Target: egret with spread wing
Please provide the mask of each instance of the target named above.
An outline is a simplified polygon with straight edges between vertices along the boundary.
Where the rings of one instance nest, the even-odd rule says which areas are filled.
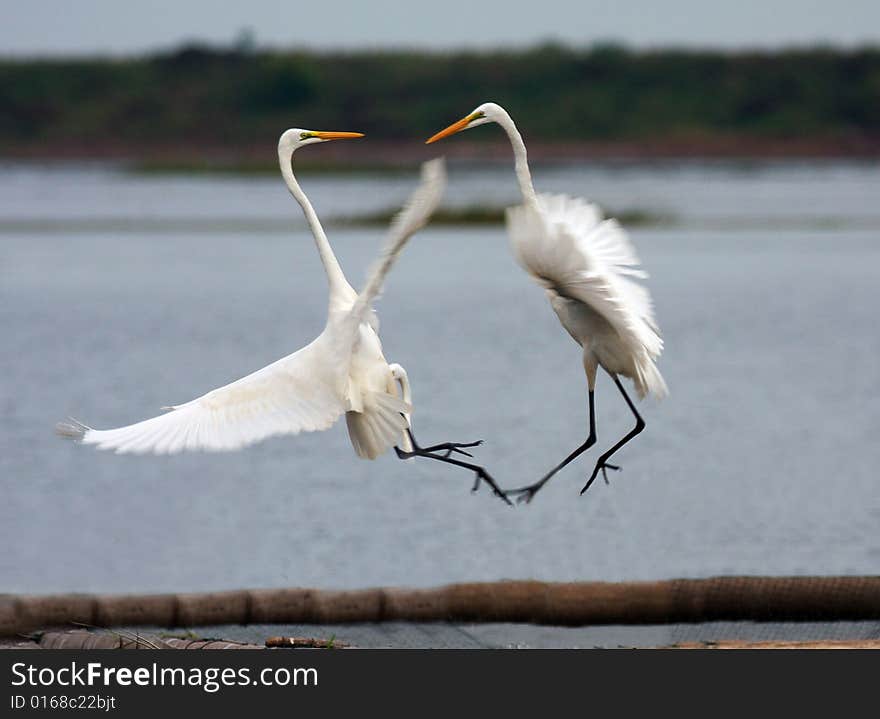
[[[328,429],[344,413],[351,442],[358,456],[372,460],[394,445],[402,458],[422,456],[473,470],[477,475],[475,489],[481,480],[491,485],[496,494],[505,498],[489,474],[481,467],[451,457],[452,452],[468,455],[463,449],[480,443],[445,443],[423,448],[415,442],[410,426],[411,392],[405,369],[385,360],[378,334],[378,321],[371,307],[385,277],[409,238],[425,225],[441,199],[445,185],[445,170],[441,159],[424,163],[421,183],[392,224],[381,259],[360,296],[347,281],[312,206],[293,174],[292,161],[295,150],[310,144],[363,136],[359,133],[327,132],[292,129],[283,132],[278,145],[279,166],[289,191],[302,207],[314,238],[329,284],[328,322],[320,335],[307,346],[245,377],[188,402],[167,408],[169,412],[131,425],[107,430],[96,430],[79,423],[60,423],[56,428],[61,435],[119,453],[171,454],[185,450],[235,450],[273,436]]]
[[[594,392],[598,366],[604,368],[614,381],[636,421],[635,427],[618,442],[600,456],[581,493],[587,490],[601,471],[607,484],[606,469],[620,469],[607,461],[620,448],[644,429],[645,424],[620,380],[621,376],[631,379],[640,398],[651,393],[659,398],[667,395],[667,387],[655,363],[664,348],[648,291],[632,278],[645,278],[633,246],[624,231],[614,219],[604,219],[598,207],[581,199],[562,195],[536,194],[532,183],[525,144],[510,115],[496,103],[484,103],[460,120],[430,138],[428,144],[463,130],[492,122],[499,124],[506,132],[513,148],[516,173],[524,204],[507,209],[506,221],[514,254],[521,265],[545,290],[551,305],[562,325],[583,350],[583,363],[587,378],[590,428],[586,440],[537,482],[507,493],[529,502],[550,478],[596,442]]]

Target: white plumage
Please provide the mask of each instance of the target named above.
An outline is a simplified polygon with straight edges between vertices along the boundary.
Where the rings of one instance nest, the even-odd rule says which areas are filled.
[[[186,450],[234,450],[276,435],[322,430],[330,427],[345,410],[344,400],[337,390],[339,369],[327,366],[324,360],[328,349],[328,339],[325,332],[304,348],[249,375],[184,404],[169,407],[167,413],[127,426],[106,430],[97,430],[85,427],[68,435],[81,434],[82,443],[122,453],[145,453],[170,454]]]
[[[581,347],[589,391],[590,434],[585,442],[536,483],[508,492],[528,501],[558,471],[595,443],[594,390],[598,366],[602,367],[610,374],[637,420],[635,429],[601,456],[583,491],[587,489],[601,470],[619,468],[605,461],[645,426],[620,382],[619,376],[631,378],[639,398],[651,393],[659,398],[667,395],[667,387],[656,365],[663,347],[648,291],[634,280],[646,278],[632,244],[624,231],[614,219],[604,219],[599,208],[584,200],[563,195],[537,194],[532,183],[525,144],[510,115],[496,103],[483,103],[466,116],[429,139],[430,143],[460,131],[491,122],[499,124],[506,132],[513,148],[517,178],[524,204],[508,209],[506,219],[513,252],[521,266],[545,289],[552,307],[564,328]]]
[[[615,219],[603,219],[598,207],[583,200],[562,195],[537,194],[535,204],[526,204],[507,209],[507,226],[513,251],[520,264],[547,292],[553,307],[563,325],[580,345],[588,344],[597,357],[598,363],[610,372],[632,378],[639,397],[652,393],[659,397],[666,396],[667,388],[654,363],[662,351],[663,343],[658,331],[649,292],[630,278],[646,278],[629,238]]]
[[[360,135],[353,133],[326,133],[295,129],[286,131],[279,142],[279,163],[289,189],[302,206],[313,233],[330,285],[328,320],[323,332],[310,344],[264,368],[191,401],[168,408],[168,413],[127,426],[106,430],[95,430],[79,423],[59,423],[57,432],[86,444],[121,453],[144,453],[169,454],[187,450],[235,450],[273,436],[325,430],[345,413],[352,445],[359,456],[371,459],[398,443],[405,450],[412,449],[406,432],[411,411],[410,392],[404,368],[389,365],[383,355],[372,305],[386,276],[408,239],[424,226],[441,199],[445,184],[445,170],[441,159],[423,165],[421,183],[401,213],[394,219],[381,257],[359,297],[348,284],[311,205],[294,178],[291,163],[293,153],[303,145]]]

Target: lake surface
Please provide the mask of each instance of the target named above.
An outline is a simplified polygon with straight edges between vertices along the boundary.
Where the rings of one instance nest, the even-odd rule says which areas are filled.
[[[675,226],[631,230],[646,269],[667,347],[660,366],[672,393],[666,401],[640,404],[648,429],[616,456],[625,469],[578,497],[597,455],[631,428],[629,412],[607,377],[597,387],[599,442],[595,449],[560,473],[531,505],[509,509],[484,491],[470,495],[471,475],[427,460],[358,460],[341,423],[328,432],[275,439],[237,453],[150,457],[117,456],[64,442],[53,435],[54,422],[70,414],[97,428],[132,423],[250,372],[309,342],[324,326],[327,288],[313,244],[279,178],[136,176],[109,165],[0,165],[0,326],[6,342],[0,363],[0,528],[0,583],[6,592],[206,590],[240,587],[417,585],[506,578],[623,580],[732,574],[880,573],[880,328],[880,169],[866,164],[657,163],[535,168],[538,188],[584,195],[617,209],[646,209],[674,216]],[[579,349],[562,330],[539,289],[514,265],[502,227],[439,227],[413,238],[378,304],[386,357],[405,365],[415,388],[415,431],[423,442],[486,439],[477,456],[505,487],[531,482],[583,441],[586,431],[586,391]],[[304,176],[302,183],[322,217],[340,217],[394,207],[412,187],[413,175]],[[516,188],[510,168],[450,167],[449,205],[515,202]],[[330,228],[330,238],[352,283],[359,286],[381,240],[380,229]]]

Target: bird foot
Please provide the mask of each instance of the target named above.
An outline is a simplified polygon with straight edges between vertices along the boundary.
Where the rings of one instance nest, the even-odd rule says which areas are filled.
[[[442,456],[447,458],[454,453],[470,457],[474,456],[461,448],[471,448],[479,446],[483,443],[483,439],[471,442],[463,443],[447,442],[423,448],[417,447],[415,449],[417,453],[430,454],[443,452]]]
[[[544,486],[544,482],[542,481],[528,486],[505,491],[505,495],[508,497],[514,497],[517,504],[530,503],[540,489]]]
[[[483,467],[460,460],[450,458],[451,454],[456,453],[472,457],[472,455],[461,448],[469,448],[478,446],[482,444],[482,440],[465,443],[444,443],[421,448],[410,433],[410,438],[413,445],[413,450],[408,452],[403,450],[396,446],[394,448],[399,459],[408,459],[414,457],[422,457],[432,459],[474,471],[475,475],[475,481],[471,491],[476,493],[482,481],[490,486],[494,494],[500,498],[509,506],[513,505],[491,476]]]
[[[603,479],[606,485],[611,485],[608,479],[606,470],[621,471],[621,466],[610,464],[600,459],[597,463],[590,477],[580,493],[581,494],[585,493],[590,486],[597,477],[599,472],[602,472]]]
[[[470,457],[474,456],[461,448],[471,448],[479,446],[483,443],[483,439],[471,442],[463,443],[444,443],[443,445],[439,445],[437,449],[440,451],[446,450],[444,456],[448,458],[451,454],[455,453]]]
[[[483,444],[483,439],[471,442],[463,443],[446,442],[426,447],[421,447],[417,445],[413,444],[413,450],[408,452],[402,450],[397,447],[395,449],[398,457],[402,459],[406,459],[414,457],[420,457],[447,458],[454,453],[473,458],[472,454],[461,448],[472,448]]]
[[[506,492],[500,489],[492,477],[482,468],[477,468],[475,471],[475,481],[471,490],[472,494],[477,492],[482,481],[487,483],[493,491],[493,494],[501,499],[509,506],[514,506],[507,496]]]

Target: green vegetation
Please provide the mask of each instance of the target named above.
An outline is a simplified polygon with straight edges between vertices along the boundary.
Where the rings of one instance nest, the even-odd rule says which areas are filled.
[[[465,225],[496,225],[503,224],[505,220],[505,208],[501,206],[471,205],[457,208],[440,208],[432,215],[431,224],[435,226],[444,225],[460,226]],[[667,214],[638,209],[624,210],[617,212],[605,208],[604,216],[617,219],[621,223],[628,226],[654,226],[675,224],[675,217]],[[336,224],[345,224],[355,226],[387,226],[398,210],[389,210],[336,220]]]
[[[675,141],[684,138],[832,138],[875,137],[880,133],[880,47],[845,50],[818,48],[767,52],[665,51],[635,52],[612,44],[579,50],[547,44],[530,50],[479,53],[357,52],[344,53],[254,52],[191,46],[166,54],[120,60],[103,59],[0,61],[0,151],[40,146],[118,149],[119,154],[160,144],[182,148],[252,146],[296,122],[327,129],[357,129],[379,139],[423,138],[486,99],[503,103],[517,118],[528,118],[528,136],[548,141]]]

